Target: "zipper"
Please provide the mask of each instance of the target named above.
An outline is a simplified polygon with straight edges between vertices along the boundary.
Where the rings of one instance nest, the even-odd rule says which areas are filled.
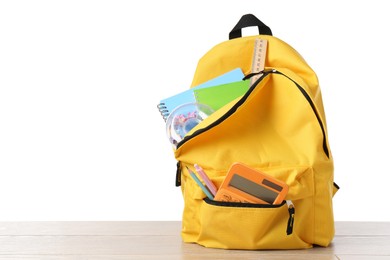
[[[205,198],[204,201],[208,204],[215,206],[229,207],[244,208],[279,208],[285,205],[287,205],[288,212],[289,214],[289,218],[287,222],[286,234],[290,236],[293,232],[293,228],[295,215],[295,209],[294,205],[291,200],[286,200],[282,202],[283,203],[277,205],[267,204],[257,204],[249,203],[231,202],[227,202],[211,200],[209,198]]]
[[[176,168],[176,172],[175,185],[177,187],[181,186],[181,167],[180,162],[177,162]]]
[[[278,71],[274,70],[273,73],[285,76],[287,78],[294,83],[303,95],[310,105],[314,113],[321,128],[321,129],[323,136],[323,149],[325,153],[329,160],[329,150],[327,144],[325,130],[323,123],[316,108],[314,103],[311,99],[309,95],[306,91],[305,89],[292,79],[286,75]]]
[[[295,215],[295,209],[294,205],[291,200],[286,200],[287,208],[288,206],[289,217],[287,227],[286,234],[288,235],[292,234],[293,230],[294,221]]]
[[[205,132],[218,125],[231,116],[246,100],[259,83],[268,75],[271,73],[282,75],[292,81],[300,91],[303,95],[311,107],[316,117],[321,129],[323,136],[323,149],[325,154],[329,159],[329,150],[327,146],[326,136],[325,131],[324,125],[322,122],[318,112],[314,104],[306,90],[302,87],[296,82],[292,79],[286,75],[274,69],[266,70],[258,73],[253,73],[248,75],[243,78],[244,81],[255,75],[262,73],[262,76],[254,82],[247,92],[244,95],[232,108],[221,117],[206,127],[195,131],[192,135],[184,137],[184,139],[180,141],[177,145],[176,149],[178,149],[185,143],[195,137]]]
[[[250,208],[279,208],[285,205],[286,203],[286,201],[284,201],[280,204],[272,205],[274,204],[260,204],[252,203],[234,202],[220,201],[212,200],[206,197],[204,200],[206,203],[214,206],[231,207]]]
[[[232,115],[246,100],[261,80],[274,70],[267,70],[267,71],[260,72],[264,74],[255,81],[249,89],[239,101],[227,112],[221,117],[206,127],[198,130],[193,133],[193,134],[189,136],[185,136],[177,145],[176,149],[178,149],[185,143],[198,135],[199,135],[218,125],[224,121]],[[245,77],[244,78],[243,80],[247,80],[249,78]],[[254,74],[249,75],[253,76],[257,74],[258,73]]]

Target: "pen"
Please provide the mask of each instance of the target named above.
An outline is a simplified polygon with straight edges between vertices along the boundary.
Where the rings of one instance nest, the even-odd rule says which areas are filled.
[[[202,190],[211,201],[212,199],[213,201],[214,197],[208,190],[201,182],[195,174],[195,173],[191,171],[188,167],[186,167],[191,176],[200,187]]]
[[[205,183],[207,187],[213,195],[214,196],[215,196],[217,192],[217,188],[216,187],[213,183],[209,178],[202,168],[197,164],[194,164],[194,166],[197,172],[203,180]]]

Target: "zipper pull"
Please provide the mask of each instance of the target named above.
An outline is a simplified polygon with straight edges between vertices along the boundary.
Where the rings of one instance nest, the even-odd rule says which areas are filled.
[[[264,70],[257,72],[250,73],[244,76],[245,77],[241,80],[246,80],[252,78],[254,76],[258,75],[262,76],[262,74],[276,73],[278,71],[274,69],[264,69]]]
[[[294,220],[295,214],[295,209],[294,205],[291,200],[286,200],[286,202],[288,209],[289,213],[289,217],[287,225],[287,229],[286,231],[287,235],[291,235],[293,231]]]
[[[180,162],[177,162],[176,176],[175,181],[175,186],[177,187],[181,186],[181,167]]]
[[[245,77],[241,80],[246,80],[252,78],[253,76],[260,75],[264,73],[264,70],[262,70],[262,71],[250,73],[244,76]]]

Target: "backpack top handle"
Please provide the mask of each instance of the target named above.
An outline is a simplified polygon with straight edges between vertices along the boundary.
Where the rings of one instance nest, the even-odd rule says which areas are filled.
[[[257,26],[259,31],[259,34],[268,35],[272,36],[272,32],[270,28],[262,22],[255,16],[252,14],[244,14],[229,34],[229,40],[237,38],[242,37],[242,29],[246,27]]]

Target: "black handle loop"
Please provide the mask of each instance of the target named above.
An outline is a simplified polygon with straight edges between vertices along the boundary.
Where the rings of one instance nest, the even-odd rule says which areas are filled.
[[[257,26],[259,31],[259,34],[268,35],[272,36],[272,32],[270,28],[258,19],[257,17],[252,14],[245,14],[247,15],[243,15],[239,21],[231,31],[229,34],[229,39],[233,39],[237,38],[242,37],[242,29],[246,27]]]

